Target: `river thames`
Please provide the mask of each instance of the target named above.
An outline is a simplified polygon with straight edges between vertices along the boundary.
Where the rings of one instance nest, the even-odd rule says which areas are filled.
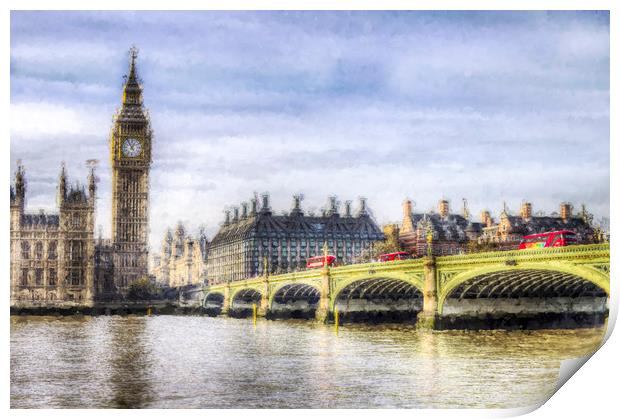
[[[11,316],[11,408],[378,408],[382,407],[419,408],[508,408],[535,405],[545,401],[555,390],[561,360],[589,355],[600,346],[606,328],[528,331],[417,331],[412,325],[368,325],[356,324],[341,326],[337,335],[332,326],[306,321],[258,321],[255,327],[251,320],[189,316],[148,316],[49,317]]]

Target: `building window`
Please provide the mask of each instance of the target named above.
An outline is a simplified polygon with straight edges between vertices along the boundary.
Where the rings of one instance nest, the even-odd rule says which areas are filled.
[[[35,259],[40,260],[43,258],[43,245],[40,241],[35,244]]]
[[[72,241],[70,242],[71,248],[71,259],[74,261],[78,261],[82,259],[82,242],[80,241]]]
[[[81,285],[82,283],[82,273],[80,269],[75,269],[71,271],[70,282],[71,280],[71,285]]]
[[[35,284],[36,286],[40,286],[43,285],[43,269],[41,268],[37,268],[35,271]]]
[[[72,217],[72,226],[73,228],[77,228],[80,227],[81,222],[80,215],[76,213],[74,213]]]
[[[50,268],[48,274],[48,285],[51,286],[56,286],[57,276],[56,271],[54,268]]]
[[[51,260],[55,260],[57,257],[57,242],[55,241],[50,241],[48,245],[48,259]]]
[[[30,257],[30,244],[27,242],[22,242],[21,245],[21,258],[24,259],[29,259]]]
[[[29,273],[27,268],[25,268],[21,270],[21,274],[20,281],[21,286],[28,286],[28,273]]]

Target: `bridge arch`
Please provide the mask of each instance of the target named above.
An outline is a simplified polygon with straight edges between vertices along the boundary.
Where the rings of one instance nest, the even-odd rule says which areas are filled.
[[[275,289],[270,293],[269,306],[269,316],[275,318],[314,318],[316,310],[318,306],[321,295],[319,287],[315,284],[303,282],[295,282],[282,285]]]
[[[253,287],[241,287],[233,291],[230,296],[230,300],[229,315],[232,317],[246,317],[252,315],[254,303],[259,308],[262,295],[261,291]]]
[[[231,308],[234,308],[234,304],[244,304],[242,303],[251,304],[260,302],[262,294],[260,290],[255,288],[249,287],[247,288],[240,288],[236,290],[231,294],[230,298]]]
[[[223,293],[219,292],[210,292],[205,295],[202,305],[205,310],[206,310],[207,314],[216,316],[221,313],[224,303],[224,299],[225,297]]]
[[[330,302],[330,312],[338,309],[340,318],[344,320],[363,320],[380,321],[413,320],[422,309],[423,303],[423,283],[418,276],[395,273],[390,274],[360,275],[340,281],[333,291]]]
[[[478,317],[502,313],[516,316],[522,319],[538,315],[541,320],[545,316],[552,321],[556,319],[564,319],[568,316],[588,316],[598,323],[607,313],[607,297],[609,293],[609,277],[597,269],[566,263],[521,263],[517,266],[494,265],[457,274],[446,283],[439,286],[437,313],[443,317],[473,315]]]

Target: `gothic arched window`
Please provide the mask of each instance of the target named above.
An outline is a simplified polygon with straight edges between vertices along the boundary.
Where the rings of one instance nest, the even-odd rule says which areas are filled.
[[[43,246],[42,242],[38,241],[35,245],[35,259],[40,260],[43,258]]]
[[[50,286],[54,286],[56,285],[57,277],[56,271],[54,268],[50,268],[48,274],[48,285]]]
[[[78,228],[80,225],[80,218],[79,214],[75,213],[72,215],[71,222],[71,226],[74,228]]]
[[[48,259],[53,260],[55,260],[57,257],[57,242],[55,241],[50,241],[48,245]]]
[[[39,286],[43,285],[43,269],[41,268],[37,268],[35,271],[35,285]]]
[[[21,271],[20,284],[22,286],[28,286],[28,275],[29,271],[27,268],[23,268]]]
[[[27,242],[22,242],[21,245],[21,258],[24,259],[29,259],[30,257],[30,244]]]

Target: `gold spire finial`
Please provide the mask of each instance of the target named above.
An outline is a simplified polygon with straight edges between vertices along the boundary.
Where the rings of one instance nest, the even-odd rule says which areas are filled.
[[[137,58],[139,51],[139,50],[135,45],[131,45],[133,46],[129,49],[129,52],[132,64],[134,63],[136,58]]]
[[[129,73],[126,77],[126,83],[132,85],[137,83],[136,65],[136,61],[138,54],[139,50],[134,44],[129,50],[130,65],[129,69]]]

